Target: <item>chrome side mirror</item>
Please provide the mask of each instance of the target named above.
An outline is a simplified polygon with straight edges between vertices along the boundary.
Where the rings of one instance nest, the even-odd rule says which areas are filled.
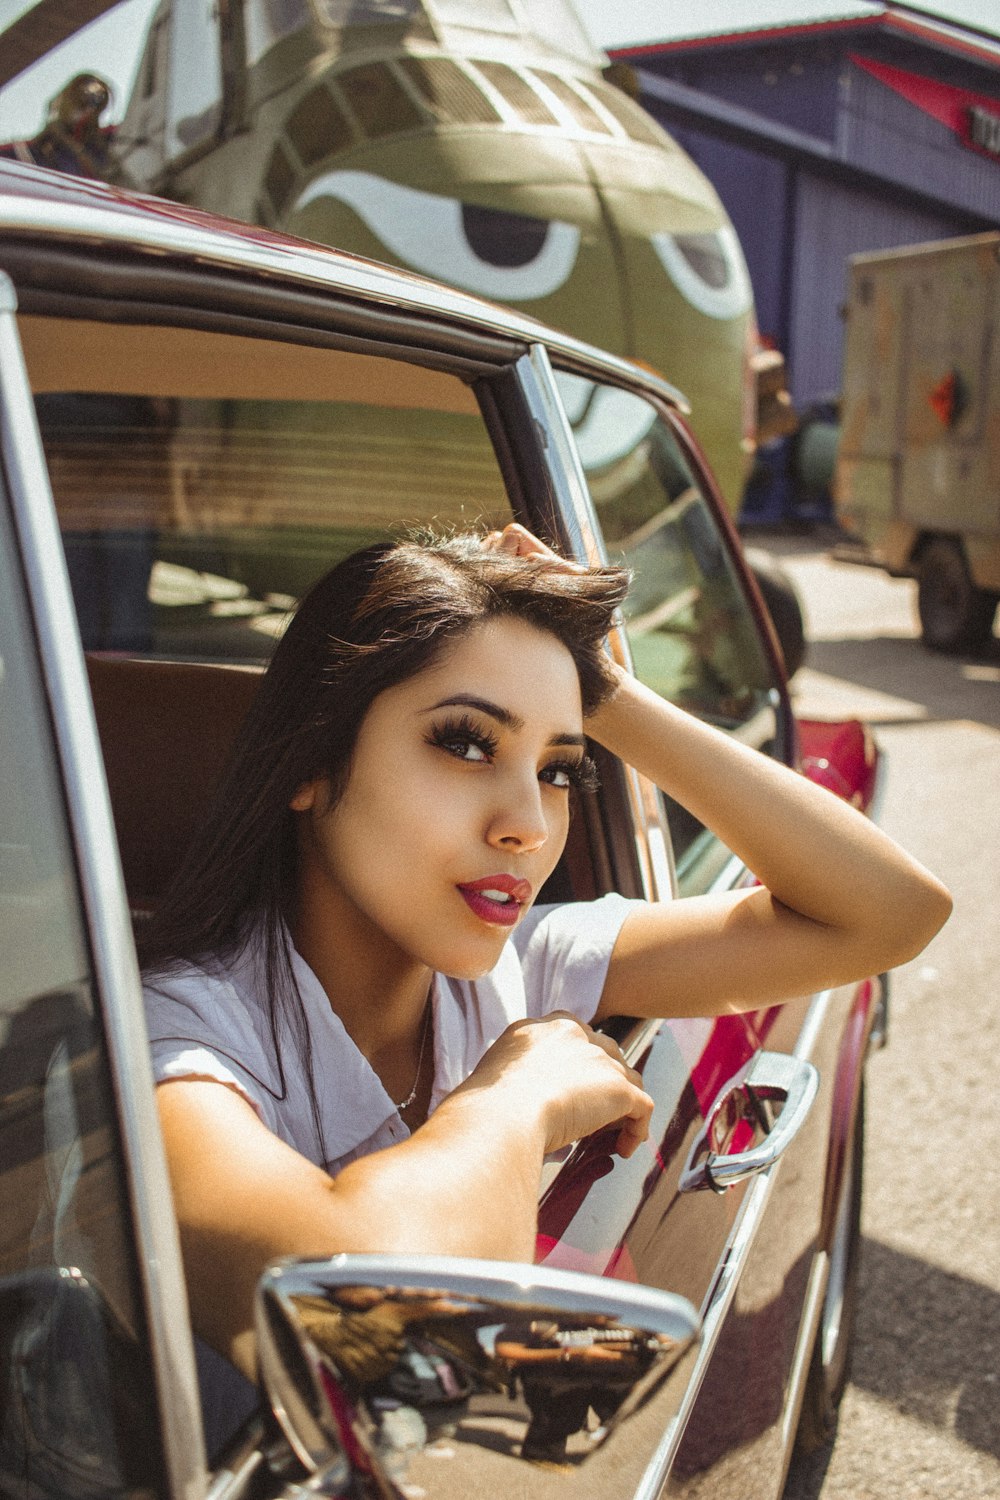
[[[257,1339],[261,1378],[279,1423],[299,1460],[327,1494],[341,1492],[353,1481],[352,1495],[395,1497],[403,1477],[436,1489],[420,1457],[462,1457],[469,1481],[484,1484],[473,1450],[490,1450],[488,1462],[531,1460],[574,1465],[603,1444],[614,1429],[645,1404],[698,1335],[698,1317],[686,1299],[638,1285],[537,1266],[442,1257],[341,1255],[327,1261],[289,1261],[276,1264],[260,1280],[257,1302]]]

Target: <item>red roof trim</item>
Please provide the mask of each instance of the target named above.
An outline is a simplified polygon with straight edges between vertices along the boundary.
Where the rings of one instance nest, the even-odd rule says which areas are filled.
[[[890,11],[883,18],[887,27],[922,40],[927,40],[940,47],[990,62],[995,67],[1000,66],[1000,44],[978,43],[961,35],[956,26],[935,26],[930,19],[925,23],[912,16]]]
[[[925,21],[887,6],[877,14],[746,30],[706,34],[701,36],[608,49],[609,56],[630,59],[784,40],[799,37],[811,38],[853,30],[871,31],[884,28],[914,40],[1000,67],[1000,42],[978,41],[969,33],[963,35],[960,23],[937,21],[929,15]]]
[[[882,25],[885,18],[884,13],[867,17],[863,16],[725,33],[714,33],[696,37],[607,49],[610,56],[624,58],[701,49],[717,46],[784,39],[797,36],[806,36],[853,29],[868,29]]]

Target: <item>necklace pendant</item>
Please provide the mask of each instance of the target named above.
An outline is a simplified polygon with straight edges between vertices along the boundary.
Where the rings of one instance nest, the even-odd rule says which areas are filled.
[[[420,1046],[416,1071],[413,1086],[407,1097],[403,1101],[393,1104],[399,1116],[415,1102],[419,1090],[424,1058],[432,1011],[431,1000],[429,996],[425,1006]]]
[[[405,1100],[395,1104],[396,1111],[400,1114],[414,1103],[417,1093],[417,1086],[416,1084]]]

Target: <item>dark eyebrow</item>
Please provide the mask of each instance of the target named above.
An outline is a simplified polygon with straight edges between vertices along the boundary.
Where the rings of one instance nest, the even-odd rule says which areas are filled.
[[[457,706],[473,708],[490,716],[503,726],[517,732],[524,727],[523,721],[518,715],[498,704],[471,694],[456,694],[431,706],[425,712],[433,712],[444,707]]]
[[[524,722],[521,717],[503,706],[471,694],[456,694],[431,706],[423,712],[431,713],[446,707],[465,707],[475,709],[489,716],[504,727],[516,732],[524,728]],[[549,742],[551,745],[584,747],[586,742],[584,734],[566,733],[552,736]]]

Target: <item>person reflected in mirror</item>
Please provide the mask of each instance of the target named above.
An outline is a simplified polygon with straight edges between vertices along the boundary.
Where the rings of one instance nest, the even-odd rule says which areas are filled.
[[[883,971],[916,955],[944,922],[951,904],[941,884],[865,818],[828,792],[652,694],[611,658],[604,645],[629,582],[622,569],[567,563],[518,524],[495,534],[374,545],[340,563],[302,602],[264,677],[210,814],[170,892],[141,935],[159,1106],[196,1332],[247,1376],[254,1377],[253,1296],[262,1269],[279,1256],[366,1252],[432,1253],[531,1261],[544,1157],[609,1126],[621,1156],[644,1149],[653,1102],[614,1041],[594,1028],[612,1016],[710,1016],[760,1007]],[[659,903],[608,896],[550,907],[535,902],[565,848],[573,794],[592,786],[588,737],[647,776],[715,833],[758,877],[755,887]],[[222,1393],[221,1360],[203,1382]]]

